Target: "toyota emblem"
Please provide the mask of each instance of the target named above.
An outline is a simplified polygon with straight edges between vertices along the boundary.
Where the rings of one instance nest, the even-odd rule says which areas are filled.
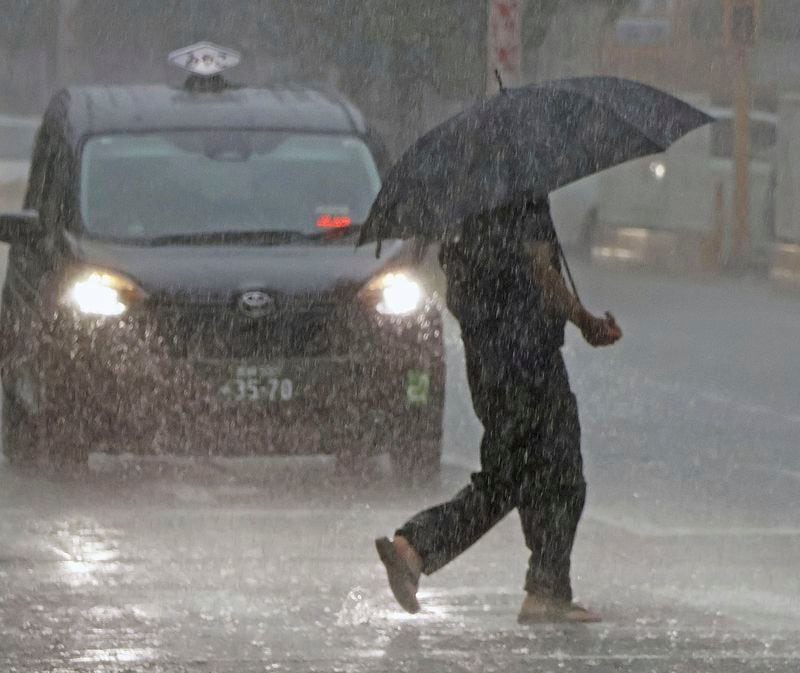
[[[275,302],[273,298],[265,292],[256,290],[243,293],[238,302],[240,311],[250,318],[256,319],[261,318],[269,314],[274,310]]]

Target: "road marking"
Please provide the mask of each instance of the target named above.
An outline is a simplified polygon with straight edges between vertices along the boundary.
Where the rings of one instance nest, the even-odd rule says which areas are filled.
[[[722,392],[700,389],[681,383],[659,381],[651,377],[635,366],[622,364],[622,367],[631,372],[635,372],[642,385],[686,398],[686,394],[690,393],[710,403],[740,410],[750,414],[777,418],[795,424],[800,424],[800,415],[776,410],[765,405],[740,399],[736,399]],[[629,380],[625,377],[620,376],[620,380]]]
[[[603,512],[593,508],[585,512],[584,521],[591,521],[641,537],[663,538],[674,537],[800,537],[800,527],[755,527],[741,526],[719,527],[666,527],[656,526],[646,521],[634,520],[618,513]]]

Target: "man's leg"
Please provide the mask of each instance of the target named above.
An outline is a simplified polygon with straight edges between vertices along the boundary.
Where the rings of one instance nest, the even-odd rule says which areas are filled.
[[[502,379],[493,358],[487,356],[487,345],[477,344],[465,334],[464,342],[468,377],[474,409],[484,428],[481,444],[481,471],[472,475],[470,485],[463,489],[451,500],[417,514],[396,531],[394,541],[384,539],[376,541],[379,554],[387,569],[390,585],[398,601],[408,612],[416,612],[419,608],[416,596],[419,574],[431,574],[451,561],[472,545],[516,506],[515,472],[509,469],[512,448],[518,441],[515,415],[508,413],[508,396],[510,388]]]
[[[578,606],[572,606],[572,591],[570,579],[570,558],[577,528],[585,501],[586,487],[582,472],[582,459],[580,451],[580,428],[576,400],[570,389],[563,363],[559,358],[548,382],[546,399],[543,403],[542,421],[530,438],[529,454],[532,458],[527,467],[518,498],[518,507],[526,543],[531,552],[525,588],[529,596],[520,615],[522,621],[528,608],[534,617],[538,608],[543,618],[561,612],[561,617],[570,621],[597,621],[598,617]]]
[[[472,475],[470,484],[449,501],[419,513],[397,530],[396,536],[408,542],[422,560],[422,573],[430,574],[444,566],[472,545],[516,506],[516,490],[514,486],[514,473],[510,468],[512,447],[518,442],[519,430],[515,415],[509,412],[508,396],[511,388],[499,373],[496,358],[491,357],[492,349],[465,334],[464,342],[467,374],[474,409],[484,428],[480,449],[481,471]]]
[[[403,538],[413,549],[421,560],[421,571],[426,575],[434,572],[450,562],[476,542],[515,507],[514,488],[491,472],[480,472],[472,475],[471,484],[464,488],[451,500],[421,512],[410,519],[395,533],[396,537]]]
[[[487,470],[472,475],[472,482],[449,501],[419,513],[397,530],[392,541],[385,538],[376,540],[377,551],[386,568],[390,586],[397,600],[403,608],[412,613],[421,609],[416,597],[420,573],[431,574],[455,558],[473,544],[510,511],[514,506],[514,489],[498,475]],[[492,441],[492,433],[487,431],[484,435],[483,444]]]
[[[561,483],[558,474],[551,474],[536,481],[534,488],[541,489],[538,497],[518,508],[527,545],[531,552],[525,587],[528,593],[559,602],[571,603],[573,597],[570,579],[570,558],[577,527],[585,501],[585,483]]]
[[[600,616],[578,604],[574,603],[570,579],[570,557],[577,526],[585,499],[585,484],[562,484],[556,476],[539,480],[536,487],[541,489],[542,496],[534,506],[521,506],[519,510],[527,545],[532,551],[525,586],[527,594],[517,619],[521,623],[554,622],[600,622]]]

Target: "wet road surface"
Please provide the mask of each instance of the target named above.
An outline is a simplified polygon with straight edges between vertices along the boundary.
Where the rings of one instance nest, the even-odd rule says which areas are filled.
[[[590,306],[614,310],[627,335],[618,349],[592,353],[571,334],[566,351],[581,409],[590,497],[573,558],[576,597],[604,614],[604,624],[578,627],[516,625],[526,558],[515,513],[448,568],[422,582],[423,614],[407,616],[392,601],[371,544],[374,535],[390,533],[408,514],[457,490],[474,467],[480,428],[469,413],[456,337],[451,331],[451,375],[446,426],[446,468],[440,489],[418,490],[395,486],[383,461],[368,465],[366,477],[341,480],[326,459],[182,460],[92,456],[89,474],[62,479],[15,471],[0,463],[0,671],[116,672],[385,671],[642,671],[670,673],[800,671],[800,450],[800,366],[795,348],[800,325],[797,297],[782,296],[757,281],[710,281],[699,283],[577,267]]]

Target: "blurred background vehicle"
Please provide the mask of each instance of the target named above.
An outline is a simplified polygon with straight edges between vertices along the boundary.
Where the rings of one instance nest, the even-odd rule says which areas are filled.
[[[733,246],[731,225],[735,182],[733,154],[733,112],[730,108],[714,107],[700,103],[700,107],[716,118],[717,122],[690,134],[664,154],[635,161],[597,176],[597,216],[591,231],[591,253],[594,260],[645,264],[664,267],[701,269],[712,258],[727,260]],[[776,237],[775,221],[776,150],[778,115],[756,110],[750,112],[749,217],[751,264],[764,268],[769,260]]]

